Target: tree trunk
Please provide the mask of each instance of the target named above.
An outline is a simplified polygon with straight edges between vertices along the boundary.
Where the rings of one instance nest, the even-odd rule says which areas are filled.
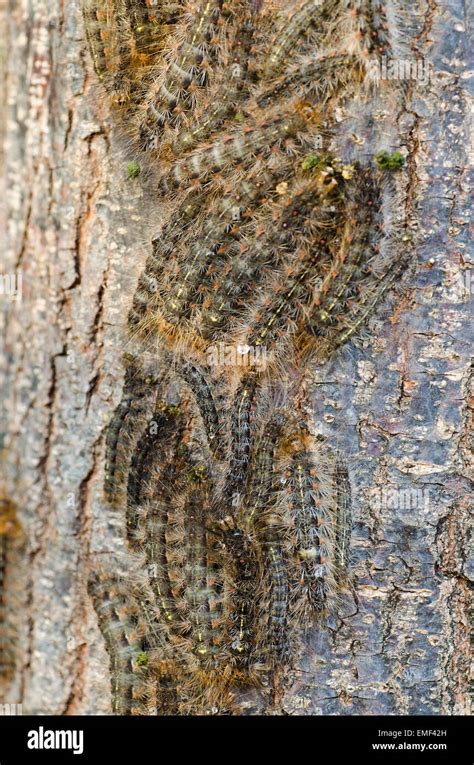
[[[17,602],[10,619],[16,638],[16,671],[12,680],[0,686],[0,702],[22,703],[24,714],[111,714],[109,661],[85,583],[90,557],[123,548],[124,515],[105,504],[102,496],[104,436],[108,420],[120,397],[126,313],[156,225],[156,211],[137,178],[128,178],[127,159],[116,136],[86,50],[79,0],[3,0],[0,9],[3,120],[1,134],[4,171],[1,317],[4,342],[0,374],[6,493],[17,505],[24,536],[22,545],[13,551],[16,572],[6,596]],[[472,410],[474,406],[469,341],[469,312],[472,293],[468,254],[468,173],[473,151],[466,73],[467,23],[463,0],[421,2],[409,30],[414,57],[429,62],[433,74],[425,86],[409,84],[406,111],[396,117],[401,143],[409,151],[407,202],[417,219],[417,267],[404,289],[389,300],[364,340],[313,373],[316,429],[347,456],[351,479],[354,522],[352,534],[353,589],[327,627],[308,634],[292,679],[277,711],[293,714],[467,714],[469,710],[469,624],[473,569],[469,554],[469,494],[472,476]],[[21,301],[7,293],[7,284],[21,286]],[[261,703],[248,711],[265,712]]]

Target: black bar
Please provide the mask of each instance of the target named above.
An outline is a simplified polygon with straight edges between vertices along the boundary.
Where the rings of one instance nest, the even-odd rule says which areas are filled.
[[[472,743],[472,717],[416,716],[365,717],[347,716],[184,717],[129,717],[0,715],[0,765],[16,765],[20,763],[61,763],[66,762],[109,763],[126,761],[130,763],[183,761],[186,754],[200,755],[220,764],[237,757],[243,763],[254,761],[261,749],[267,763],[272,752],[289,761],[289,765],[320,763],[323,756],[347,761],[401,763],[413,762],[426,763],[450,762],[454,765],[470,765],[474,762]],[[50,745],[71,747],[51,749]]]

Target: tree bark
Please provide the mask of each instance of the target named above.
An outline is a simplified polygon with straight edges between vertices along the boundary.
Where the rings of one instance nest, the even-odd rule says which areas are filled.
[[[104,438],[107,422],[120,397],[126,312],[151,239],[157,211],[137,179],[128,179],[126,154],[118,140],[87,54],[78,0],[4,0],[0,7],[3,124],[2,275],[22,275],[22,300],[0,294],[3,347],[0,375],[6,492],[18,506],[25,542],[16,560],[14,628],[17,634],[17,670],[13,681],[0,687],[0,702],[22,703],[24,714],[111,714],[108,658],[85,584],[90,557],[123,548],[123,514],[105,504],[102,497]],[[468,175],[474,152],[467,85],[467,24],[463,0],[421,2],[408,31],[414,57],[430,63],[432,76],[424,88],[410,84],[406,111],[391,119],[409,153],[407,203],[416,226],[416,268],[402,291],[391,297],[363,341],[313,373],[317,430],[347,456],[352,484],[354,524],[352,533],[353,587],[326,628],[308,634],[279,711],[292,714],[469,714],[470,625],[473,569],[469,551],[473,390],[470,356],[469,310],[472,293],[468,245]],[[246,711],[265,714],[265,705],[252,700]]]

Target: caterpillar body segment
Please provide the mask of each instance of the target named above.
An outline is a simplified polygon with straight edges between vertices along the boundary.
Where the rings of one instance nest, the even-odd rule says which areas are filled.
[[[173,465],[167,464],[161,471],[161,479],[153,482],[154,492],[143,508],[143,514],[144,538],[142,544],[142,548],[145,554],[150,588],[153,593],[160,622],[169,638],[174,634],[181,635],[186,630],[183,616],[178,607],[172,579],[170,558],[175,552],[173,542],[169,540],[173,529],[173,521],[172,504],[176,499],[176,493],[170,489],[174,481],[180,480]]]
[[[383,56],[391,56],[395,29],[393,9],[389,8],[395,4],[384,0],[342,0],[342,11],[348,15],[349,29],[352,33],[352,45],[364,58],[372,56],[379,58]],[[389,28],[389,21],[391,16],[392,23]]]
[[[274,490],[274,469],[275,453],[284,423],[283,416],[275,414],[268,419],[259,435],[252,451],[251,473],[245,498],[241,510],[241,524],[249,533],[258,529],[263,517],[271,506]]]

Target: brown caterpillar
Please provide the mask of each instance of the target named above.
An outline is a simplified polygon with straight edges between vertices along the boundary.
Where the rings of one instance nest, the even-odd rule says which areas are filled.
[[[219,439],[222,435],[222,433],[219,414],[212,388],[207,375],[195,365],[184,360],[178,367],[179,372],[194,394],[204,425],[208,442],[212,452],[218,457],[222,454],[222,445]]]
[[[275,145],[282,145],[288,139],[296,137],[299,132],[304,130],[312,115],[311,109],[302,109],[300,102],[288,104],[288,113],[284,115],[271,115],[257,127],[245,130],[235,129],[230,135],[188,155],[184,160],[174,163],[168,175],[161,179],[160,188],[164,194],[188,189],[192,187],[199,188],[207,181],[211,183],[214,176],[220,177],[230,171],[236,164],[244,163],[260,152],[267,152]]]
[[[257,381],[255,372],[251,371],[242,380],[234,396],[232,417],[230,425],[231,435],[231,443],[228,474],[226,480],[224,495],[228,501],[232,502],[232,507],[239,507],[241,495],[245,486],[250,460],[251,436],[251,414],[254,401],[257,391]]]

